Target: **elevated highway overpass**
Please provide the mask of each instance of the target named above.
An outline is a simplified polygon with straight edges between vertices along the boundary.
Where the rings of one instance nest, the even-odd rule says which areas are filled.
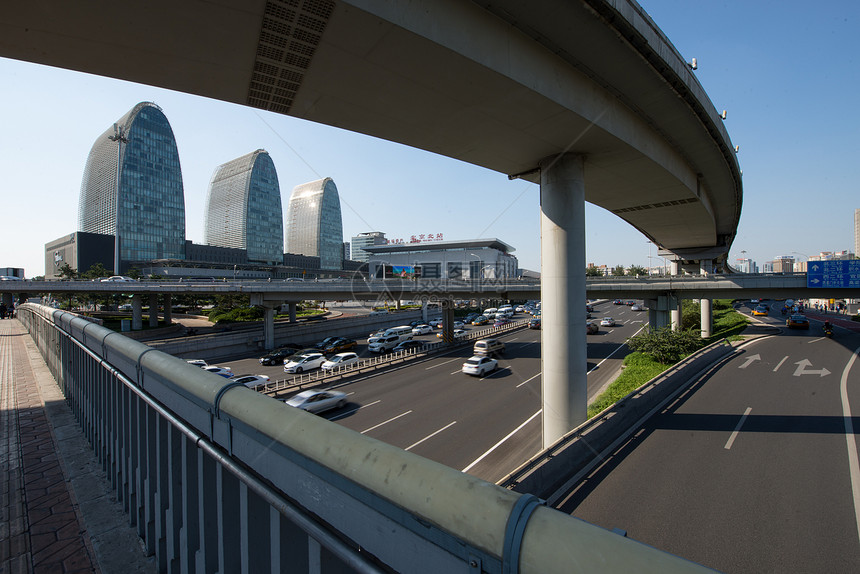
[[[46,0],[6,5],[0,17],[0,56],[144,83],[280,113],[412,146],[540,184],[543,324],[543,443],[549,445],[585,419],[586,403],[584,201],[606,208],[637,228],[680,265],[695,265],[707,270],[723,265],[737,229],[742,203],[740,170],[733,146],[718,113],[684,59],[634,0],[542,0],[538,2],[429,0],[406,2],[378,0],[224,0],[152,1],[145,6],[99,0],[83,4]]]

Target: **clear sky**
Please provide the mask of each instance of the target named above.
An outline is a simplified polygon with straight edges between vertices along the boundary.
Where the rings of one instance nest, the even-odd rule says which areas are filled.
[[[515,247],[522,268],[540,269],[538,186],[433,154],[288,117],[155,88],[0,58],[0,215],[0,267],[23,267],[28,277],[44,274],[44,244],[77,230],[78,199],[85,161],[96,137],[140,101],[154,101],[164,110],[176,137],[183,172],[187,238],[202,243],[204,210],[209,180],[217,166],[261,147],[269,152],[277,168],[284,207],[294,186],[324,177],[333,177],[341,197],[345,240],[363,231],[384,231],[391,240],[422,234],[442,234],[445,240],[496,237]],[[641,4],[686,59],[697,58],[697,76],[718,110],[727,110],[726,125],[743,169],[744,203],[740,227],[730,254],[732,261],[743,253],[760,264],[779,255],[814,255],[821,251],[853,250],[853,217],[860,178],[860,3],[850,0],[812,4],[795,0],[643,0]],[[608,265],[660,265],[644,236],[615,216],[589,204],[586,213],[587,262]]]

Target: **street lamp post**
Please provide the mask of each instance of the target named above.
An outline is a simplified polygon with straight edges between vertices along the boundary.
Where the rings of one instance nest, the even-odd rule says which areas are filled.
[[[123,127],[115,123],[114,126],[114,135],[107,138],[117,143],[117,148],[118,152],[117,157],[116,182],[115,207],[115,243],[114,266],[114,272],[117,276],[121,274],[120,268],[121,258],[120,231],[119,217],[120,215],[120,190],[121,168],[122,154],[121,149],[123,143],[128,143],[127,137]]]

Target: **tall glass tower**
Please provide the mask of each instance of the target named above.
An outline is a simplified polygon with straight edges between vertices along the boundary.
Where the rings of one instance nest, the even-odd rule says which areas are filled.
[[[319,180],[296,186],[293,190],[289,201],[286,218],[286,252],[319,257],[321,269],[343,269],[343,239],[341,210],[338,192],[334,182],[330,177]]]
[[[204,230],[204,243],[209,245],[245,249],[249,261],[260,262],[274,265],[283,263],[283,215],[280,191],[276,170],[272,160],[265,150],[260,149],[217,167],[211,180],[207,200]]]
[[[164,258],[185,259],[185,216],[184,195],[180,162],[174,135],[167,119],[160,108],[152,102],[141,102],[97,138],[87,159],[80,193],[78,217],[78,231],[119,236],[121,269],[113,269],[118,274],[125,268],[125,262],[141,262]],[[112,263],[105,262],[105,267],[115,267]]]

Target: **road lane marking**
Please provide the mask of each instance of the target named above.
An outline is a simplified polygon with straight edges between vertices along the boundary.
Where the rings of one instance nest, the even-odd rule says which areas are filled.
[[[740,430],[746,419],[751,411],[751,407],[747,407],[739,422],[724,447],[726,450],[730,450],[735,440],[738,435]]]
[[[746,358],[745,362],[738,367],[740,369],[745,369],[753,362],[758,360],[762,360],[759,354],[755,354],[750,356]]]
[[[788,358],[788,356],[785,356],[776,366],[773,370],[773,372],[776,372],[780,367]]]
[[[809,375],[807,374],[818,375],[822,377],[830,374],[830,371],[825,368],[823,368],[816,370],[811,370],[805,369],[813,364],[807,359],[803,359],[803,360],[796,362],[797,367],[792,376],[798,377],[802,375]]]
[[[528,419],[492,447],[469,465],[461,471],[463,472],[467,472],[501,445],[525,426],[536,417],[542,413],[542,409],[540,409]]]
[[[419,445],[429,439],[442,432],[455,424],[458,421],[454,421],[422,439],[418,441],[403,450],[408,451],[414,447]]]
[[[331,418],[326,420],[334,421],[352,414],[362,409],[376,404],[381,402],[381,400],[377,400],[366,405],[363,405],[351,410]],[[352,394],[354,393],[349,393]]]
[[[858,461],[858,456],[856,439],[853,426],[851,409],[848,397],[847,385],[848,375],[852,366],[860,352],[860,347],[854,353],[843,371],[840,384],[840,390],[848,454],[850,477],[852,488],[855,517],[855,521],[858,531],[858,539],[860,539],[860,461]]]
[[[458,360],[462,360],[464,359],[460,357],[456,357],[448,361],[429,366],[430,367],[425,367],[425,370],[429,370],[438,366],[441,366]]]
[[[361,432],[360,434],[364,434],[386,424],[400,418],[413,412],[412,410],[407,411],[380,423]]]
[[[538,377],[541,375],[541,372],[540,372],[535,375],[524,381],[515,387],[517,388],[528,383],[529,382]]]

